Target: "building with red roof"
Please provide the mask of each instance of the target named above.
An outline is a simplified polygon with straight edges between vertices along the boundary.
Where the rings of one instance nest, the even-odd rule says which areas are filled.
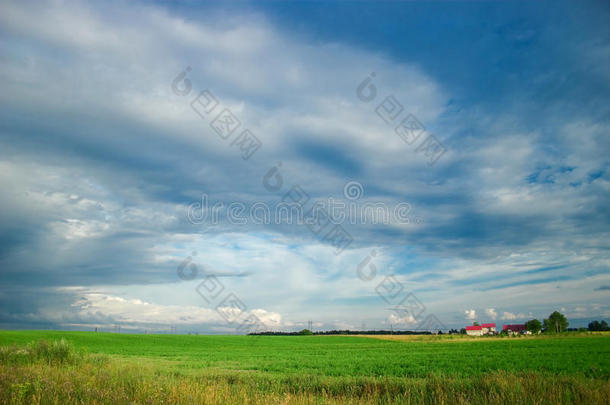
[[[525,324],[506,324],[504,325],[503,326],[503,332],[506,332],[510,334],[517,334],[519,333],[524,334],[529,333],[527,329]]]
[[[496,332],[496,324],[494,323],[484,323],[481,325],[483,329],[483,334],[495,334]]]
[[[466,332],[468,335],[475,336],[479,336],[491,334],[495,334],[496,332],[496,324],[494,323],[484,323],[480,325],[478,325],[466,326]]]

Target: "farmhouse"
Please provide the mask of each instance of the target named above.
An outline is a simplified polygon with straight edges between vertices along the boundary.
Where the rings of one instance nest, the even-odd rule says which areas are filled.
[[[466,334],[473,336],[480,336],[494,334],[496,333],[496,323],[484,323],[481,325],[466,326]]]
[[[481,325],[482,329],[482,334],[495,334],[496,330],[496,324],[494,323],[484,323]]]
[[[510,334],[528,334],[530,333],[526,328],[525,324],[506,324],[504,325],[503,326],[503,332],[506,332]]]
[[[466,326],[466,334],[472,336],[476,336],[493,335],[497,334],[496,325],[495,323],[485,323],[478,325]],[[527,329],[525,324],[506,324],[502,326],[502,331],[512,335],[515,334],[531,334]]]

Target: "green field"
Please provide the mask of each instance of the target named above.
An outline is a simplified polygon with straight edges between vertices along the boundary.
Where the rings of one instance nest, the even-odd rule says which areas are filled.
[[[610,334],[568,334],[522,338],[470,338],[441,336],[413,337],[391,340],[350,336],[218,336],[138,335],[82,332],[4,331],[0,333],[0,346],[9,347],[15,352],[29,343],[43,338],[51,342],[65,338],[79,355],[77,360],[59,363],[51,359],[19,361],[4,356],[0,381],[3,403],[93,402],[104,403],[345,403],[469,403],[475,400],[526,403],[610,403]]]

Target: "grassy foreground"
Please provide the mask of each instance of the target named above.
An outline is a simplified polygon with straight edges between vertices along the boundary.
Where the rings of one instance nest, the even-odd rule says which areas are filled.
[[[122,404],[195,403],[218,404],[241,403],[257,404],[362,403],[466,403],[481,402],[610,404],[610,334],[592,334],[504,339],[454,339],[431,337],[406,340],[386,340],[356,337],[326,336],[285,337],[138,335],[80,332],[6,331],[0,334],[0,403],[113,403]],[[41,337],[52,343],[40,343]]]

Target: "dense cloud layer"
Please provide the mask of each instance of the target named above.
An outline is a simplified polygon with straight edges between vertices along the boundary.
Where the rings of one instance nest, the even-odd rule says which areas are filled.
[[[472,84],[457,86],[452,75],[430,65],[446,57],[461,62],[459,55],[397,53],[393,43],[379,43],[378,49],[333,37],[321,38],[291,32],[289,14],[283,25],[272,6],[245,5],[228,13],[209,5],[199,11],[140,3],[6,2],[0,6],[0,80],[2,84],[0,118],[0,322],[9,327],[102,327],[121,323],[125,328],[166,330],[169,324],[184,330],[235,331],[195,290],[204,277],[214,275],[244,303],[243,314],[255,314],[270,328],[297,328],[314,318],[318,327],[378,327],[391,323],[414,328],[417,316],[392,312],[376,292],[383,277],[392,275],[446,325],[458,325],[466,321],[542,316],[561,307],[572,317],[608,316],[609,261],[610,188],[607,102],[610,92],[606,66],[610,57],[609,29],[594,25],[560,44],[556,39],[572,37],[570,24],[561,31],[533,17],[539,10],[525,8],[478,30],[501,50],[485,55],[488,44],[451,39],[485,62],[486,55],[503,67],[493,74],[499,84],[481,95]],[[212,203],[252,205],[256,203],[276,204],[297,184],[314,200],[409,206],[408,220],[343,225],[354,241],[338,256],[331,243],[311,233],[306,225],[230,223],[224,213],[218,223],[192,221],[188,214],[204,196]],[[224,140],[191,108],[190,101],[206,88],[263,143],[247,161],[232,139]],[[434,165],[397,135],[374,109],[390,94],[428,130],[421,139],[433,133],[448,149]],[[357,88],[373,71],[377,96],[373,102],[361,101]],[[183,281],[175,271],[188,256],[199,268],[195,280]],[[191,90],[184,96],[171,87],[187,66]],[[357,271],[369,257],[376,267],[378,277],[364,282]],[[265,186],[265,176],[275,166],[284,181],[277,191]],[[520,66],[517,59],[542,51],[540,66]],[[350,180],[361,184],[363,194],[351,199],[343,190]],[[472,61],[470,72],[488,82],[490,73]],[[438,22],[430,24],[422,35],[446,35]],[[537,27],[527,29],[516,22],[529,19]],[[565,14],[552,12],[559,22],[571,11],[565,6]],[[391,11],[380,5],[378,19]],[[591,6],[590,14],[609,13]],[[579,12],[573,19],[590,17]]]

